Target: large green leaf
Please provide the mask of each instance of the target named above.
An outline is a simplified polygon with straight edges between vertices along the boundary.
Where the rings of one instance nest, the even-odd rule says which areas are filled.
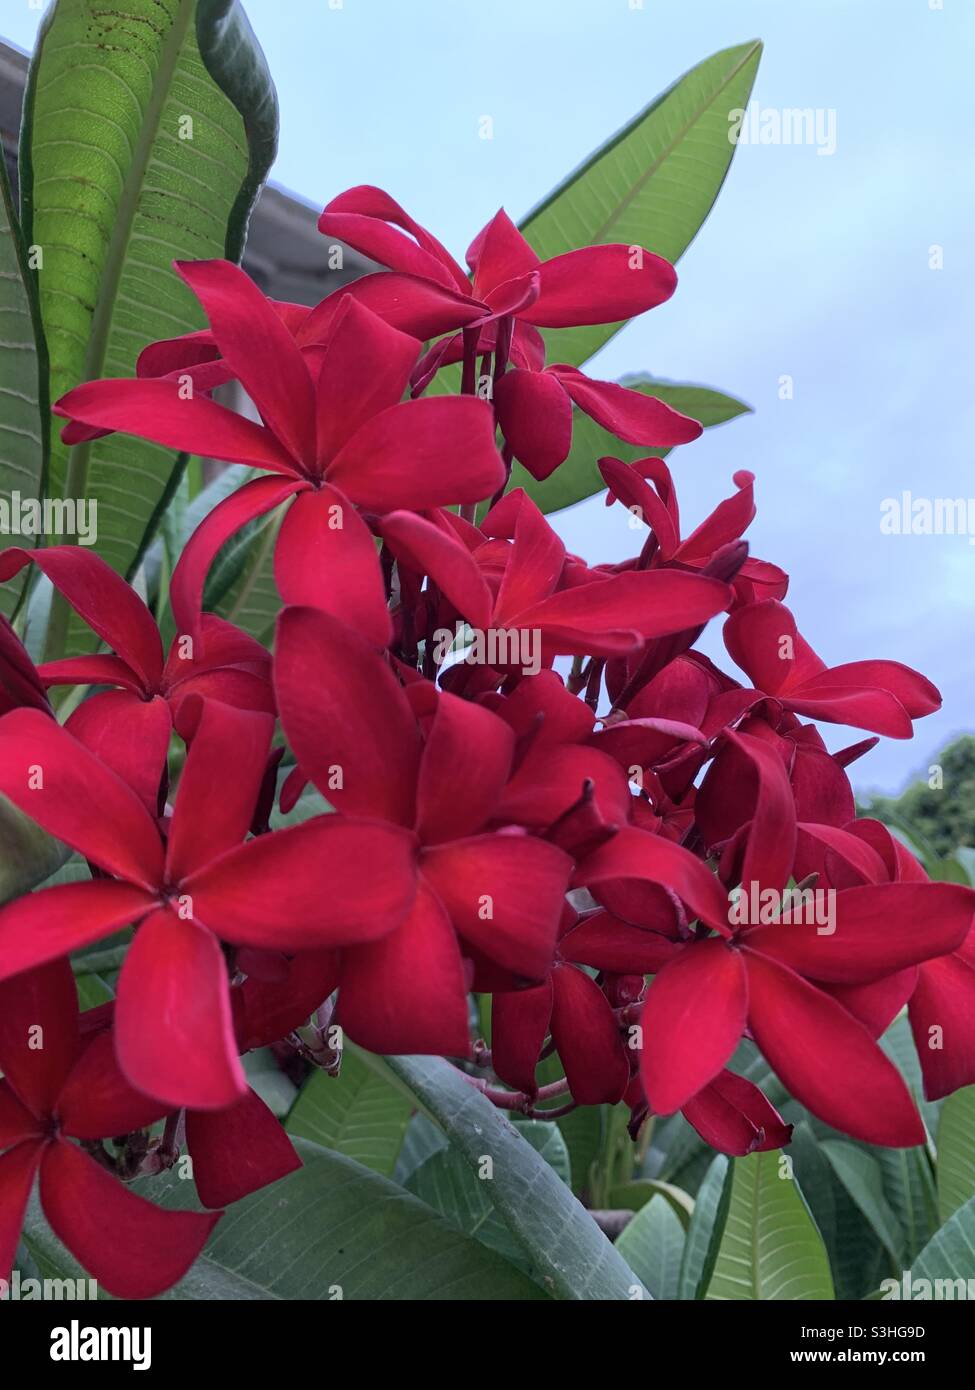
[[[723,1233],[732,1189],[732,1170],[727,1156],[716,1154],[711,1161],[695,1200],[694,1210],[689,1223],[679,1282],[679,1297],[683,1300],[695,1300],[703,1298],[712,1273]]]
[[[403,1300],[531,1300],[545,1297],[537,1286],[493,1252],[454,1229],[414,1196],[353,1161],[304,1140],[297,1141],[304,1168],[228,1208],[191,1272],[165,1296],[170,1299]],[[24,1234],[32,1255],[66,1269],[77,1268],[50,1232],[36,1205],[28,1216]],[[136,1185],[141,1194],[166,1207],[195,1207],[192,1185],[171,1173]]]
[[[752,41],[714,54],[690,70],[593,154],[520,223],[524,234],[542,260],[585,245],[613,242],[643,246],[675,263],[703,224],[721,188],[736,147],[729,139],[729,113],[748,104],[762,50],[760,41]],[[612,324],[546,331],[549,361],[580,365],[593,355],[622,325]]]
[[[707,1296],[708,1300],[833,1300],[834,1292],[825,1245],[794,1179],[780,1164],[782,1155],[773,1149],[733,1160],[734,1176],[727,1220]]]
[[[875,1148],[873,1153],[883,1175],[884,1190],[904,1235],[906,1261],[911,1261],[935,1231],[939,1223],[935,1183],[930,1160],[924,1148],[914,1147],[907,1149]],[[966,1196],[975,1192],[975,1172],[972,1173],[972,1185]]]
[[[968,1086],[956,1092],[944,1101],[941,1112],[938,1133],[937,1185],[938,1210],[941,1222],[946,1222],[958,1208],[975,1196],[975,1086]]]
[[[954,1281],[960,1279],[965,1280],[965,1291],[961,1297],[970,1299],[975,1291],[975,1196],[952,1214],[944,1225],[937,1231],[912,1264],[910,1270],[911,1279],[946,1280]],[[935,1289],[929,1292],[940,1298],[959,1297],[957,1290],[943,1290],[939,1294]],[[912,1290],[912,1297],[918,1297],[917,1290]]]
[[[4,160],[0,156],[0,507],[11,507],[10,532],[0,526],[0,550],[14,544],[32,548],[38,537],[17,535],[13,523],[18,499],[43,500],[50,438],[46,357],[34,282],[29,269],[14,208]],[[0,613],[11,616],[27,577],[0,587]]]
[[[352,1047],[345,1047],[339,1077],[333,1077],[321,1071],[314,1072],[304,1084],[286,1123],[286,1128],[292,1135],[305,1137],[348,1157],[379,1173],[392,1176],[410,1117],[412,1107],[400,1090],[366,1064]]]
[[[895,1265],[900,1265],[905,1253],[905,1239],[896,1216],[887,1200],[884,1189],[883,1172],[877,1160],[865,1149],[853,1143],[828,1139],[819,1145],[839,1180],[889,1254]]]
[[[616,1241],[616,1247],[643,1282],[654,1299],[675,1300],[678,1296],[681,1266],[685,1242],[684,1230],[670,1203],[661,1195],[655,1195],[632,1219]]]
[[[411,1174],[405,1185],[453,1225],[480,1241],[526,1272],[544,1287],[545,1271],[537,1266],[501,1218],[492,1200],[490,1180],[478,1178],[457,1150],[448,1146],[433,1153]],[[558,1128],[553,1122],[535,1121],[515,1121],[516,1130],[541,1156],[566,1184],[570,1178],[568,1152]]]
[[[660,458],[668,453],[669,449],[649,449],[625,444],[577,409],[573,409],[572,447],[569,456],[548,479],[538,483],[520,464],[513,465],[511,487],[522,486],[544,512],[557,511],[604,489],[605,485],[597,465],[599,457],[611,455],[628,462],[652,454]],[[658,398],[675,409],[697,420],[706,428],[723,423],[751,410],[749,406],[734,398],[702,386],[656,381],[644,375],[622,377],[620,384]]]
[[[240,258],[251,208],[274,156],[277,121],[276,97],[262,56],[238,0],[56,0],[43,24],[28,79],[20,163],[25,240],[44,254],[38,277],[41,312],[51,363],[51,397],[91,378],[133,375],[137,354],[149,342],[201,327],[202,315],[196,300],[171,268],[173,259]],[[120,573],[133,573],[181,467],[170,451],[122,435],[68,447],[52,443],[51,494],[98,502],[98,550]],[[53,605],[48,654],[91,649],[93,636],[57,602]]]
[[[446,1060],[432,1057],[392,1057],[384,1063],[446,1132],[453,1146],[477,1175],[486,1171],[485,1161],[491,1159],[490,1194],[497,1212],[534,1265],[545,1288],[559,1298],[594,1300],[629,1299],[643,1295],[639,1281],[566,1185],[503,1115]]]

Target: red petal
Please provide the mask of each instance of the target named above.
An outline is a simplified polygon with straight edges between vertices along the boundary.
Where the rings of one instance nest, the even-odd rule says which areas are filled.
[[[572,402],[555,374],[510,369],[497,382],[494,398],[500,428],[514,456],[539,482],[548,477],[569,455],[572,436]]]
[[[194,291],[204,308],[224,362],[243,385],[267,425],[295,459],[309,467],[315,456],[315,412],[313,387],[305,362],[292,334],[261,291],[240,267],[222,259],[174,263],[176,270]]]
[[[557,377],[576,405],[601,426],[628,443],[656,447],[669,447],[693,441],[704,432],[699,422],[667,405],[657,398],[618,384],[590,379],[572,367],[557,365],[549,369]]]
[[[244,1092],[246,1084],[237,1053],[230,1012],[227,967],[218,942],[208,930],[166,908],[151,915],[140,928],[128,951],[119,980],[115,1014],[116,1047],[119,1063],[128,1081],[138,1090],[169,1105],[216,1109],[234,1103]]]
[[[162,674],[163,652],[158,630],[149,610],[132,587],[96,553],[80,545],[50,547],[31,551],[14,548],[4,551],[0,559],[0,581],[7,579],[29,561],[36,564],[82,618],[140,678],[147,690],[154,688]]]
[[[538,1091],[535,1075],[540,1053],[550,1025],[553,993],[551,978],[547,978],[542,985],[519,991],[495,992],[492,999],[491,1048],[491,1065],[498,1077],[514,1088],[532,1097]]]
[[[43,1144],[33,1140],[19,1144],[0,1156],[0,1280],[9,1281],[20,1238],[24,1215],[33,1185],[35,1175],[43,1150]]]
[[[641,1077],[650,1107],[659,1114],[669,1114],[681,1108],[722,1070],[744,1033],[749,991],[741,954],[714,938],[691,944],[655,977],[648,991],[641,1019],[642,1036]]]
[[[607,912],[598,912],[584,920],[565,935],[559,943],[559,954],[566,960],[618,974],[641,974],[656,973],[679,955],[684,948],[662,933],[626,923]]]
[[[319,608],[346,623],[376,647],[385,648],[393,634],[374,537],[353,506],[335,489],[327,485],[300,494],[285,514],[274,552],[274,575],[284,604]]]
[[[120,1299],[151,1298],[165,1291],[184,1275],[200,1253],[220,1214],[162,1210],[129,1190],[89,1156],[73,1145],[60,1141],[46,1150],[41,1168],[40,1194],[43,1211],[56,1235],[105,1290]]]
[[[98,879],[89,881],[59,885],[23,896],[0,909],[0,979],[6,979],[80,949],[119,929],[139,920],[157,904],[157,897],[125,883]]]
[[[574,250],[544,262],[538,268],[542,288],[538,302],[525,317],[537,327],[566,327],[617,322],[645,312],[670,298],[676,288],[677,276],[670,263],[646,250],[623,244],[607,244]]]
[[[615,1104],[621,1099],[629,1078],[629,1065],[618,1025],[606,997],[590,977],[572,965],[557,965],[552,975],[553,999],[551,1028],[573,1099],[579,1105]]]
[[[132,1088],[119,1068],[115,1053],[115,1038],[112,1031],[107,1030],[97,1034],[87,1045],[80,1059],[74,1067],[58,1100],[58,1116],[64,1133],[78,1139],[97,1139],[125,1134],[150,1126],[166,1114],[166,1103],[151,1099]],[[158,1045],[164,1046],[163,1038]]]
[[[379,531],[397,560],[420,575],[427,575],[464,618],[475,627],[484,630],[491,622],[492,599],[488,587],[468,549],[430,521],[407,511],[396,511],[385,516],[379,524]]]
[[[565,558],[565,550],[561,541],[532,500],[519,490],[505,498],[505,508],[514,507],[517,498],[517,518],[514,529],[514,544],[510,551],[496,602],[494,620],[498,625],[507,625],[510,620],[548,599],[553,594],[561,575]],[[497,517],[497,509],[493,509],[485,524],[490,524],[490,516]]]
[[[466,258],[474,273],[474,291],[481,298],[510,279],[526,274],[540,266],[539,258],[502,207],[475,237],[468,249]]]
[[[731,591],[728,586],[707,577],[675,571],[658,570],[643,572],[628,572],[559,592],[519,614],[516,625],[523,628],[556,628],[577,632],[584,640],[595,641],[608,629],[631,630],[647,638],[678,632],[705,622],[731,603]]]
[[[198,1195],[203,1205],[212,1208],[227,1206],[299,1169],[302,1163],[279,1121],[254,1091],[249,1089],[243,1098],[228,1108],[214,1112],[191,1110],[186,1115],[186,1139]]]
[[[326,464],[370,417],[401,401],[420,350],[420,341],[391,327],[367,307],[351,297],[345,300],[334,320],[320,368],[316,391],[318,426],[318,460]]]
[[[23,1105],[6,1079],[0,1079],[0,1152],[27,1139],[40,1137],[42,1129],[38,1119]]]
[[[170,883],[179,883],[228,850],[240,844],[248,833],[263,778],[265,762],[274,730],[273,715],[236,709],[213,700],[198,702],[198,713],[187,714],[187,718],[197,718],[180,781],[167,842],[166,875]],[[212,795],[215,787],[221,788],[219,798]]]
[[[911,668],[896,662],[884,660],[867,660],[843,664],[824,671],[803,683],[802,694],[806,698],[821,692],[828,693],[829,687],[867,687],[887,692],[895,698],[912,719],[926,716],[938,710],[942,702],[940,693],[934,685],[919,673]]]
[[[88,697],[67,720],[65,728],[136,793],[150,814],[155,815],[159,798],[161,780],[172,732],[172,716],[166,700],[158,696],[146,701],[126,690],[110,690]]]
[[[571,864],[569,857],[553,846],[524,835],[501,834],[480,836],[424,850],[421,862],[423,875],[438,894],[459,932],[495,963],[528,979],[541,979],[550,966]]]
[[[725,935],[730,935],[727,899],[715,875],[690,852],[674,842],[635,828],[624,828],[610,841],[593,852],[577,867],[572,887],[589,887],[619,880],[646,880],[668,887],[684,901],[692,914]]]
[[[170,585],[170,601],[179,634],[189,634],[197,642],[201,635],[201,611],[205,580],[215,557],[226,541],[252,520],[274,509],[302,488],[297,482],[283,482],[276,478],[257,478],[233,493],[216,506],[196,529],[184,548],[173,573]]]
[[[157,829],[136,793],[50,718],[37,710],[23,709],[10,712],[0,724],[0,791],[56,838],[61,839],[106,870],[149,889],[159,884],[162,868],[162,849]],[[97,807],[97,815],[91,815],[91,807]]]
[[[789,1092],[824,1122],[864,1142],[900,1148],[924,1142],[924,1129],[904,1080],[861,1023],[846,1012],[839,1003],[787,969],[749,951],[747,962],[749,994],[749,1025],[756,1042]]]
[[[484,306],[465,294],[412,274],[395,272],[380,272],[361,277],[335,291],[311,310],[297,336],[300,344],[327,341],[333,322],[346,299],[351,298],[371,310],[391,326],[423,342],[479,319],[484,315]]]
[[[356,1042],[375,1053],[426,1053],[466,1056],[470,1047],[467,1002],[467,989],[462,960],[449,918],[437,896],[421,879],[411,912],[396,930],[381,940],[343,952],[337,1019]]]
[[[790,1142],[793,1126],[785,1123],[760,1089],[745,1078],[725,1070],[683,1107],[683,1115],[707,1143],[722,1152],[737,1156],[782,1147]]]
[[[970,948],[964,953],[958,953],[925,963],[920,969],[917,987],[910,1001],[910,1021],[924,1080],[925,1095],[930,1100],[938,1100],[964,1086],[975,1084],[975,953]]]
[[[116,430],[152,441],[172,449],[293,475],[296,464],[270,431],[199,393],[188,396],[174,379],[121,379],[91,381],[68,392],[52,407],[54,414],[109,430]]]
[[[318,227],[322,234],[346,243],[378,263],[391,269],[417,275],[466,293],[470,287],[461,269],[441,244],[384,191],[374,186],[362,185],[347,190],[329,202],[319,218]]]
[[[631,797],[625,773],[612,758],[589,747],[536,745],[531,748],[506,787],[494,814],[498,822],[508,821],[541,830],[547,829],[576,804],[588,788],[600,818],[610,824],[623,825],[628,821]]]
[[[386,662],[359,636],[334,617],[310,608],[286,609],[279,618],[276,645],[275,685],[282,726],[301,768],[328,800],[345,813],[380,816],[403,825],[412,825],[420,748],[419,732],[404,693]]]
[[[77,1056],[79,1045],[77,994],[73,974],[68,959],[62,959],[27,972],[0,985],[0,1065],[6,1079],[24,1105],[39,1117],[51,1112]]]
[[[410,401],[392,406],[367,420],[338,453],[327,469],[327,479],[359,505],[381,513],[402,508],[421,509],[457,503],[474,503],[492,495],[505,481],[505,470],[495,444],[494,414],[488,403],[470,396],[444,397]]]
[[[389,824],[325,815],[290,828],[257,837],[226,854],[182,885],[192,902],[192,915],[229,943],[295,952],[374,939],[392,931],[411,906],[415,888],[415,842],[412,836]]]
[[[511,768],[515,741],[510,727],[489,710],[444,692],[436,697],[434,716],[421,761],[417,795],[417,834],[427,845],[468,836],[480,829],[495,810]]]
[[[746,931],[743,938],[749,947],[813,980],[842,984],[864,984],[957,949],[968,934],[975,912],[975,891],[955,884],[932,882],[870,885],[845,889],[835,896],[835,920],[824,928],[811,923],[774,924]]]

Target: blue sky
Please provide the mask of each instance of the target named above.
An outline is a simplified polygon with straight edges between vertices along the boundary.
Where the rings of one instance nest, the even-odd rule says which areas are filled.
[[[919,667],[943,689],[945,710],[920,724],[913,743],[886,741],[852,770],[858,787],[895,790],[954,733],[975,726],[975,548],[966,536],[893,536],[880,533],[880,502],[908,488],[916,497],[975,497],[972,324],[975,320],[969,109],[975,4],[961,0],[720,0],[489,0],[245,0],[279,88],[283,123],[275,180],[316,205],[356,182],[379,183],[458,253],[500,204],[517,219],[590,152],[681,73],[715,50],[759,36],[766,46],[754,95],[764,107],[822,107],[836,112],[836,153],[823,157],[811,146],[741,146],[715,210],[679,265],[680,283],[673,300],[616,336],[588,369],[608,379],[635,370],[724,389],[750,403],[756,413],[714,431],[672,456],[684,515],[694,524],[726,493],[738,467],[756,472],[759,514],[749,534],[754,553],[782,565],[793,576],[789,599],[805,636],[830,664],[882,655]],[[591,561],[620,559],[634,547],[624,516],[593,499],[559,516],[565,542]],[[40,17],[24,0],[7,0],[0,31],[28,49]],[[930,246],[943,246],[943,270],[929,269]],[[793,377],[794,399],[779,400],[779,379]],[[479,139],[478,121],[492,116],[494,140]],[[857,736],[825,731],[834,747]]]

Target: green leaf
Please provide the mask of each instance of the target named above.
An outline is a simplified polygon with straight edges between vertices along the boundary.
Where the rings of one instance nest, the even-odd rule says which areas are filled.
[[[346,1156],[383,1175],[392,1176],[410,1117],[411,1105],[401,1092],[371,1068],[351,1046],[343,1051],[341,1070],[338,1078],[316,1070],[303,1085],[285,1126],[290,1134],[304,1137]]]
[[[513,465],[511,487],[523,487],[544,512],[558,511],[606,488],[597,465],[598,458],[609,455],[629,462],[652,453],[661,458],[671,450],[627,445],[580,411],[574,408],[572,444],[569,456],[548,479],[538,483],[520,464]],[[749,406],[732,397],[702,386],[656,381],[645,375],[622,377],[620,384],[658,398],[675,409],[697,420],[706,428],[721,424],[751,410]]]
[[[654,1299],[675,1300],[678,1296],[681,1265],[685,1243],[684,1230],[670,1203],[661,1195],[655,1195],[631,1220],[616,1241],[616,1247],[643,1282]]]
[[[530,1280],[476,1241],[457,1232],[415,1197],[359,1164],[304,1140],[297,1141],[304,1168],[233,1205],[216,1227],[204,1253],[187,1276],[164,1297],[168,1299],[405,1300],[523,1300],[544,1297]],[[136,1184],[139,1193],[166,1207],[186,1209],[196,1206],[192,1185],[170,1173]],[[40,1249],[69,1267],[74,1263],[54,1238],[35,1205],[29,1215],[24,1234],[36,1260]]]
[[[731,1196],[733,1172],[727,1156],[717,1154],[712,1160],[696,1197],[694,1210],[689,1224],[679,1283],[679,1299],[684,1300],[702,1299],[711,1277],[723,1233]]]
[[[684,1229],[688,1226],[693,1214],[695,1201],[689,1194],[673,1184],[653,1179],[639,1179],[621,1185],[611,1190],[608,1199],[608,1206],[613,1209],[624,1209],[639,1211],[659,1194],[671,1207]]]
[[[12,533],[16,508],[12,494],[19,493],[19,499],[43,501],[50,445],[50,418],[47,397],[47,361],[33,279],[27,263],[4,161],[0,157],[0,511],[10,507],[9,525]],[[0,612],[11,617],[27,580],[27,576],[0,586]],[[6,533],[6,527],[0,527],[0,549],[19,544],[31,549],[38,537]]]
[[[545,1273],[529,1255],[498,1214],[491,1196],[492,1178],[479,1179],[455,1149],[446,1147],[436,1151],[413,1172],[406,1183],[407,1188],[460,1230],[474,1237],[523,1270],[544,1288]],[[568,1151],[555,1123],[539,1121],[514,1121],[517,1131],[557,1173],[563,1182],[569,1183]]]
[[[780,1176],[780,1152],[772,1150],[732,1160],[734,1172],[730,1206],[722,1240],[706,1297],[710,1300],[833,1300],[834,1292],[825,1246],[794,1178],[786,1172]]]
[[[884,1193],[882,1169],[876,1159],[863,1148],[848,1142],[824,1139],[819,1146],[839,1180],[889,1254],[896,1266],[904,1259],[905,1247],[904,1235]]]
[[[965,1281],[965,1291],[960,1297],[972,1298],[975,1287],[975,1196],[957,1209],[933,1236],[910,1267],[911,1280],[924,1279],[936,1281],[961,1279]],[[957,1288],[951,1291],[935,1289],[928,1293],[936,1298],[958,1297]],[[912,1297],[918,1297],[917,1291],[912,1289]]]
[[[559,1298],[593,1300],[631,1299],[642,1296],[639,1281],[565,1184],[494,1106],[447,1061],[432,1057],[395,1057],[385,1059],[385,1064],[441,1126],[476,1175],[487,1157],[494,1163],[490,1191],[497,1212],[540,1273],[545,1288]]]
[[[147,343],[202,327],[201,307],[172,269],[173,259],[240,258],[249,214],[274,154],[277,122],[276,97],[262,56],[238,0],[108,0],[96,7],[87,0],[57,0],[44,20],[28,77],[20,165],[25,241],[44,255],[38,278],[41,313],[50,356],[52,400],[83,380],[133,375],[137,354]],[[122,574],[133,574],[182,470],[170,450],[124,436],[114,435],[70,447],[52,441],[51,494],[97,502],[98,552]],[[48,655],[93,649],[95,637],[56,600],[52,613]]]
[[[876,1148],[872,1151],[882,1171],[885,1192],[905,1238],[905,1259],[911,1261],[933,1234],[939,1223],[935,1185],[930,1159],[923,1146],[907,1149]],[[975,1191],[975,1173],[973,1173],[973,1185],[966,1197]]]
[[[298,1094],[298,1088],[281,1069],[270,1046],[246,1053],[242,1060],[248,1083],[276,1117],[282,1118],[288,1114]]]
[[[35,888],[66,864],[71,855],[71,849],[51,837],[4,796],[0,795],[0,903],[4,903]]]
[[[937,1186],[938,1210],[941,1222],[946,1222],[955,1211],[975,1196],[975,1086],[968,1086],[954,1093],[945,1100],[942,1107],[938,1131]]]
[[[747,106],[762,52],[761,42],[752,41],[714,54],[690,70],[587,159],[521,222],[521,230],[542,260],[588,245],[614,242],[641,246],[676,263],[707,218],[726,175],[736,147],[729,139],[729,112]],[[581,365],[615,334],[622,324],[545,331],[549,361]]]
[[[922,1117],[929,1136],[929,1149],[933,1154],[934,1147],[930,1137],[937,1132],[939,1116],[942,1102],[930,1102],[925,1099],[922,1073],[906,1009],[891,1025],[880,1040],[880,1046],[902,1074]]]

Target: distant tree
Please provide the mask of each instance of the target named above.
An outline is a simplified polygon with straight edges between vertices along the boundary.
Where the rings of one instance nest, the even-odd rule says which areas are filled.
[[[927,779],[919,778],[897,797],[876,796],[863,798],[860,812],[902,829],[941,855],[947,855],[960,846],[975,846],[975,735],[963,735],[949,744],[932,764]]]

